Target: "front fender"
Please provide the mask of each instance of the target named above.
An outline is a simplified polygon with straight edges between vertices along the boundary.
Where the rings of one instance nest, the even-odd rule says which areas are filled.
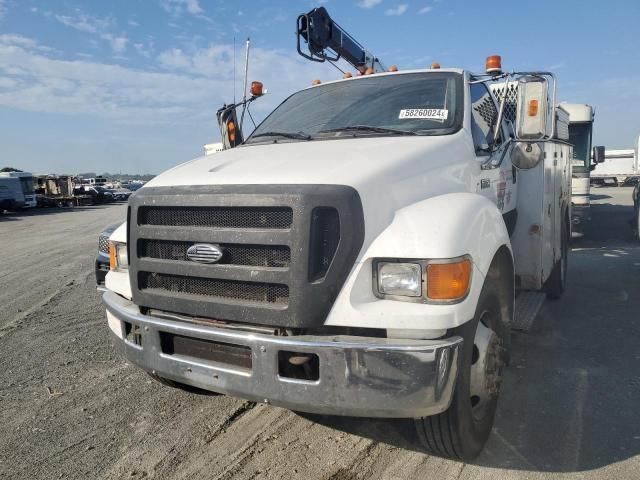
[[[487,272],[498,249],[505,244],[511,251],[508,233],[502,215],[493,203],[481,195],[470,193],[452,193],[430,198],[398,210],[389,226],[365,248],[344,285],[326,321],[326,325],[342,325],[377,328],[410,329],[449,329],[460,325],[473,318],[478,298]],[[452,305],[438,305],[379,299],[373,294],[372,281],[372,263],[375,258],[438,259],[458,257],[467,254],[471,256],[474,267],[469,295],[462,302]]]

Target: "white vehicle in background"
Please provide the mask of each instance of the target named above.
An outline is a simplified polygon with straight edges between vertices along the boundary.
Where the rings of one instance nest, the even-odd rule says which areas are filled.
[[[24,197],[24,207],[28,208],[37,207],[37,202],[36,195],[34,189],[33,173],[27,172],[0,172],[0,178],[16,178],[19,180],[22,193]]]
[[[585,224],[591,219],[590,206],[590,188],[592,172],[598,163],[602,161],[602,148],[594,147],[592,156],[592,137],[595,112],[592,105],[561,102],[560,107],[569,114],[569,143],[573,144],[572,171],[572,232],[579,236],[583,235]]]
[[[502,73],[499,56],[488,57],[486,75],[455,68],[386,72],[381,63],[331,21],[323,7],[298,18],[298,35],[308,43],[310,57],[329,59],[324,49],[333,49],[366,75],[317,85],[292,94],[243,141],[233,104],[218,117],[226,150],[180,165],[151,180],[130,199],[127,223],[110,236],[110,268],[103,297],[109,327],[122,354],[162,383],[174,386],[188,385],[305,412],[362,417],[411,418],[413,422],[397,421],[419,447],[442,456],[469,461],[481,451],[490,433],[510,349],[515,292],[542,291],[557,299],[565,289],[571,212],[571,174],[567,116],[556,105],[555,77],[549,72]]]
[[[604,162],[592,175],[592,183],[599,185],[635,185],[640,177],[639,153],[640,151],[640,136],[639,136],[634,149],[607,149]]]

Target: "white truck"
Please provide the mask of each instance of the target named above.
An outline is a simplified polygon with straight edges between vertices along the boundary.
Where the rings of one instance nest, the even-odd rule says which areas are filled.
[[[562,102],[559,106],[569,114],[569,143],[573,144],[572,171],[572,232],[579,236],[583,235],[585,224],[591,219],[590,204],[590,188],[592,172],[598,164],[603,162],[603,147],[594,147],[592,152],[592,140],[595,112],[592,106],[587,104],[570,103]]]
[[[604,164],[597,169],[592,175],[594,183],[601,185],[635,185],[640,177],[640,136],[638,136],[635,149],[607,149],[604,158]]]
[[[123,355],[162,383],[174,386],[192,386],[304,412],[363,417],[407,418],[423,449],[442,456],[469,461],[481,451],[490,432],[509,352],[516,291],[546,291],[551,297],[560,297],[565,284],[571,212],[571,146],[566,140],[567,118],[556,108],[554,76],[547,72],[502,73],[498,56],[489,57],[486,75],[455,68],[383,72],[378,60],[363,56],[363,63],[351,62],[375,72],[302,89],[285,100],[239,145],[237,124],[222,131],[235,133],[235,141],[224,138],[226,150],[182,164],[154,178],[130,198],[126,223],[110,236],[110,267],[103,296],[108,324]],[[327,10],[319,7],[298,21],[312,56],[323,46],[314,42],[313,28],[326,28]]]

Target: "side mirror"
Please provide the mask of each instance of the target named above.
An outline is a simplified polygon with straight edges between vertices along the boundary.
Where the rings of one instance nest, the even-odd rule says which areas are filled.
[[[217,111],[217,116],[224,150],[233,148],[239,145],[243,142],[243,137],[237,120],[236,107],[235,105],[227,106],[226,105]]]
[[[548,135],[548,122],[553,120],[549,118],[548,97],[548,82],[544,77],[527,75],[522,77],[518,80],[518,96],[516,118],[516,138],[520,140],[526,140],[533,141],[545,139]]]
[[[597,164],[602,163],[605,161],[605,147],[603,146],[596,146],[594,147],[593,148],[593,152],[592,156],[593,160],[593,164]]]
[[[517,168],[523,170],[527,170],[535,167],[544,159],[544,151],[542,146],[540,143],[532,142],[526,142],[523,141],[515,143],[511,153],[511,160],[513,165]]]

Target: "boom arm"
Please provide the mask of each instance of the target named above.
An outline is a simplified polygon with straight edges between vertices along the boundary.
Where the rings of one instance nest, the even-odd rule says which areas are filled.
[[[320,62],[334,62],[342,58],[363,74],[367,68],[372,68],[376,73],[387,70],[375,55],[368,51],[332,19],[324,7],[318,7],[305,14],[301,14],[297,20],[297,50],[300,55],[310,60]],[[303,40],[308,48],[308,53],[302,50]]]

